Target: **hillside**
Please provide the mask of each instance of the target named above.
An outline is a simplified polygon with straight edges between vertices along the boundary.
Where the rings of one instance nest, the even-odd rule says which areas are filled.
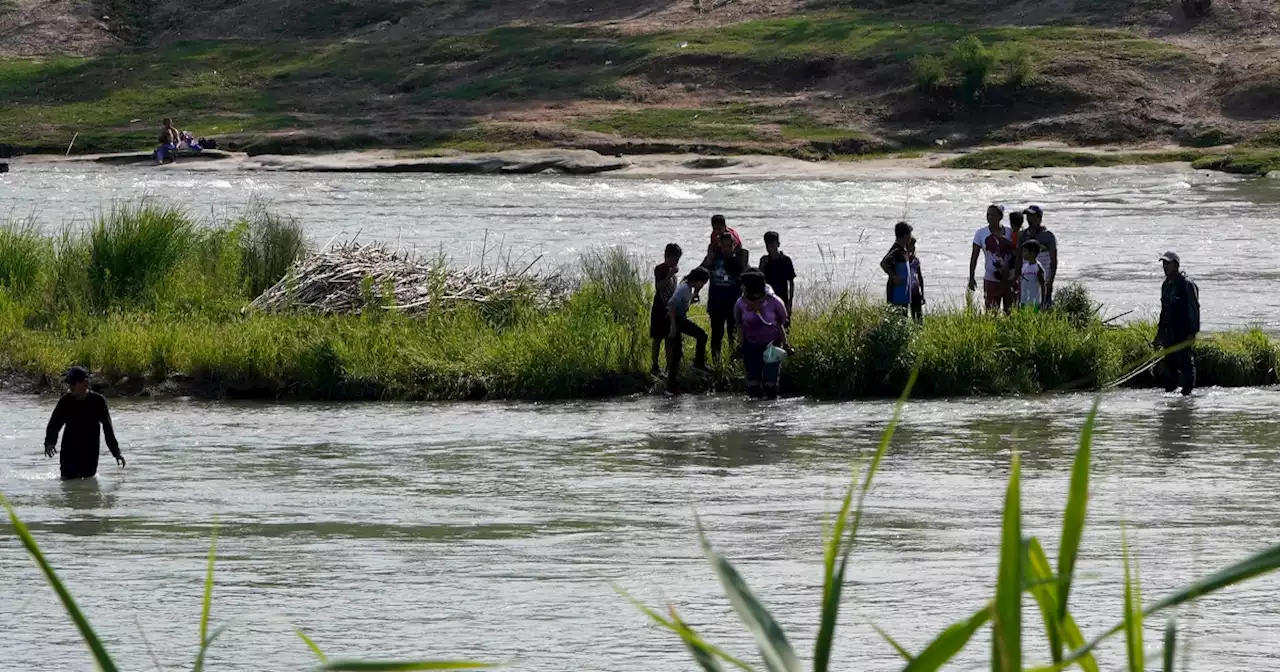
[[[1174,2],[1149,0],[860,0],[836,4],[795,0],[563,1],[440,0],[0,0],[0,152],[61,152],[75,133],[78,152],[148,148],[161,116],[174,116],[182,127],[253,152],[286,152],[387,145],[429,151],[560,145],[619,152],[678,150],[779,152],[803,156],[838,156],[897,148],[1053,139],[1079,144],[1173,142],[1198,146],[1280,136],[1280,0],[1218,0],[1209,16],[1187,20]],[[981,42],[965,51],[956,46],[971,35]]]

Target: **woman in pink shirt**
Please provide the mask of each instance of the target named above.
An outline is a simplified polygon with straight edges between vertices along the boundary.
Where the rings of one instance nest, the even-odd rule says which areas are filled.
[[[764,397],[770,399],[777,398],[781,362],[765,362],[765,352],[771,346],[786,347],[787,337],[785,326],[789,315],[782,300],[766,290],[766,278],[759,270],[752,270],[742,274],[743,295],[734,305],[734,316],[741,339],[741,350],[744,361],[748,394],[754,398]]]

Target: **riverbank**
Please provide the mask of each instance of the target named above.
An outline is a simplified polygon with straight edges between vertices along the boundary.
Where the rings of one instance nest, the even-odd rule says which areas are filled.
[[[1003,171],[1167,166],[1263,176],[1280,171],[1280,150],[1241,148],[1192,149],[1116,147],[1081,149],[1054,144],[1034,143],[971,150],[887,152],[825,160],[812,160],[769,154],[644,153],[607,155],[588,149],[531,149],[473,153],[454,151],[423,156],[420,152],[369,150],[303,155],[251,155],[241,152],[216,151],[159,167],[146,152],[60,157],[35,155],[12,160],[12,171],[35,167],[93,164],[148,170],[214,172],[238,171],[483,174],[498,175],[547,173],[652,178],[706,177],[728,179],[838,179],[869,175],[913,177],[934,170],[970,170]],[[648,148],[679,151],[680,146]]]
[[[360,293],[342,302],[344,314],[314,314],[288,303],[290,281],[270,314],[250,307],[252,300],[299,268],[293,262],[309,254],[300,224],[257,207],[229,222],[198,223],[179,209],[144,203],[103,214],[84,231],[68,230],[49,238],[31,224],[0,227],[0,368],[6,388],[35,392],[57,390],[60,372],[77,363],[95,371],[94,386],[109,394],[284,399],[557,399],[605,397],[656,392],[659,384],[648,375],[650,289],[636,261],[615,247],[586,257],[568,273],[570,288],[549,302],[519,292],[497,300],[458,302],[407,316],[372,278],[362,281]],[[796,311],[792,336],[798,353],[786,364],[785,393],[827,399],[896,396],[912,370],[921,372],[915,394],[925,397],[1016,394],[1101,387],[1125,375],[1152,356],[1150,323],[1104,326],[1083,288],[1063,287],[1057,312],[993,317],[962,309],[932,312],[920,327],[885,310],[875,299],[833,291]],[[1257,330],[1207,335],[1196,345],[1202,386],[1274,384],[1280,346]],[[689,391],[732,393],[742,388],[738,364],[730,361],[706,378],[686,372],[685,386]],[[1127,381],[1131,385],[1152,385],[1150,374]]]

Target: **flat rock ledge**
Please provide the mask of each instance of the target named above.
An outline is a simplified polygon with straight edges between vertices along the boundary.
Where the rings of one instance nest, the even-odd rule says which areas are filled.
[[[548,172],[579,175],[609,172],[629,167],[631,163],[627,158],[606,156],[590,150],[547,149],[543,150],[515,150],[490,153],[440,157],[402,158],[381,154],[357,153],[344,153],[318,156],[261,156],[251,159],[257,169],[312,172],[446,173],[483,174],[532,174]]]

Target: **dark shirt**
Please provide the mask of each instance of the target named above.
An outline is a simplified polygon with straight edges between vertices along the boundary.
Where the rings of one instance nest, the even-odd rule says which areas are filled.
[[[677,280],[670,272],[670,270],[665,262],[657,265],[654,269],[655,295],[653,307],[656,310],[660,309],[665,312],[667,305],[675,291]]]
[[[1172,278],[1166,278],[1162,287],[1162,307],[1158,325],[1157,338],[1164,347],[1170,347],[1181,343],[1196,335],[1200,329],[1200,309],[1197,285],[1187,277],[1183,272]]]
[[[709,312],[721,314],[731,314],[735,303],[741,295],[740,277],[744,267],[739,256],[726,258],[716,253],[709,260],[707,267],[710,272],[709,293],[707,308]]]
[[[89,392],[85,398],[79,399],[69,392],[61,397],[54,410],[46,429],[45,446],[56,445],[60,429],[62,433],[60,464],[63,477],[87,477],[96,474],[99,452],[99,427],[105,436],[107,445],[113,456],[119,457],[120,451],[112,426],[105,398],[97,393]]]
[[[779,250],[777,258],[772,258],[767,254],[761,257],[759,264],[759,270],[765,274],[767,284],[773,288],[775,294],[787,304],[792,298],[789,291],[790,284],[797,276],[791,258]]]

